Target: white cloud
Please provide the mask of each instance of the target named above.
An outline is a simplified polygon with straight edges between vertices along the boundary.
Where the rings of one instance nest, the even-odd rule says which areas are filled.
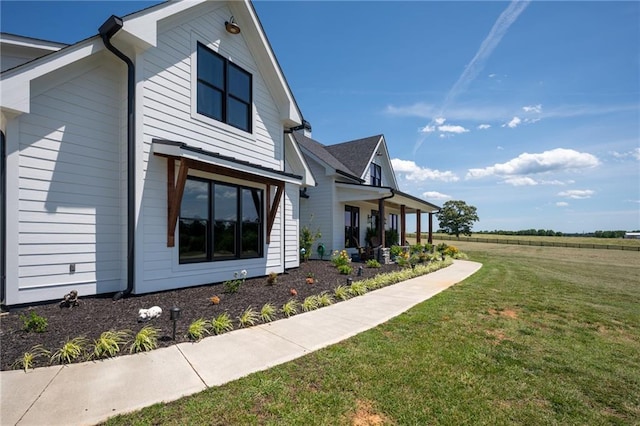
[[[595,192],[592,190],[566,190],[568,191],[563,191],[558,193],[557,195],[563,197],[565,197],[573,199],[587,199],[591,197]]]
[[[509,122],[502,125],[502,127],[516,128],[522,121],[519,117],[515,116]]]
[[[561,207],[568,207],[569,205],[569,203],[565,202],[556,202],[556,206]]]
[[[533,186],[538,185],[537,181],[529,177],[523,176],[517,176],[515,177],[508,177],[504,179],[504,182],[511,185],[516,186]]]
[[[636,160],[640,160],[640,148],[636,148],[632,150],[624,153],[620,153],[616,151],[611,152],[612,155],[617,158],[625,158],[630,157]]]
[[[442,171],[419,167],[414,161],[397,159],[391,159],[392,166],[395,172],[405,174],[406,179],[410,181],[438,180],[448,182],[454,182],[459,180],[459,177],[454,173],[450,171]]]
[[[427,199],[441,200],[450,199],[452,198],[452,196],[438,192],[434,191],[429,191],[422,193],[422,198]]]
[[[495,73],[492,73],[488,75],[489,78],[493,78],[497,76],[496,75]]]
[[[528,113],[541,113],[542,111],[542,105],[540,104],[536,105],[534,105],[526,106],[522,107],[523,111],[527,112]]]
[[[443,123],[447,120],[446,119],[442,117],[438,117],[434,119],[435,124],[440,125],[445,124]]]
[[[504,150],[504,147],[500,146],[497,146],[497,150]]]
[[[524,153],[513,159],[506,162],[483,168],[469,169],[467,175],[467,179],[487,177],[490,176],[513,176],[534,174],[554,171],[590,168],[594,167],[600,164],[598,158],[588,153],[583,153],[568,149],[558,148],[552,150],[534,154]]]
[[[468,132],[470,131],[462,126],[456,125],[445,125],[443,124],[446,120],[442,118],[437,118],[433,121],[438,125],[429,124],[419,130],[419,132],[427,134],[432,133],[437,131],[443,133],[450,133],[459,134]],[[444,137],[443,134],[439,136]]]
[[[477,129],[482,130],[488,129],[492,126],[489,124],[481,124],[477,126]]]
[[[462,126],[456,125],[442,125],[438,127],[438,131],[445,133],[454,133],[459,134],[468,132],[470,131]]]

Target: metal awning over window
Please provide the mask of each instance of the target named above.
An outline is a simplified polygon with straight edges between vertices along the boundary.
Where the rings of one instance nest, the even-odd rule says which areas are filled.
[[[201,149],[189,146],[184,143],[164,140],[154,139],[152,146],[152,154],[167,158],[168,223],[167,232],[167,246],[172,248],[175,244],[175,233],[186,180],[190,170],[197,170],[266,185],[267,234],[265,242],[270,243],[270,235],[284,190],[285,183],[293,183],[298,185],[302,184],[302,176],[280,171]],[[176,160],[180,162],[177,179],[175,175]],[[275,187],[275,194],[272,200],[271,193],[272,187]]]

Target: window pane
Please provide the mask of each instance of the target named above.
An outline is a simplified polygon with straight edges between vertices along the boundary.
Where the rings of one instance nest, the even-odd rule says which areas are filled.
[[[236,256],[236,229],[238,218],[237,202],[238,194],[238,187],[220,184],[214,184],[214,232],[213,236],[214,248],[214,257]]]
[[[251,76],[242,70],[241,70],[232,64],[229,64],[228,73],[229,71],[229,81],[228,90],[230,94],[246,103],[250,103],[251,99]]]
[[[233,126],[246,131],[250,131],[249,120],[249,105],[230,97],[228,100],[227,123]]]
[[[223,115],[223,93],[201,82],[198,82],[197,89],[197,103],[198,113],[206,115],[219,121],[222,121]]]
[[[241,255],[244,257],[253,257],[257,256],[261,253],[262,229],[261,223],[262,211],[262,191],[257,189],[242,188],[242,251]]]
[[[235,240],[236,232],[236,222],[228,221],[214,221],[214,257],[231,257],[236,255],[236,244]]]
[[[207,250],[208,220],[202,220],[182,219],[182,217],[179,222],[179,259],[180,263],[200,261],[207,261]]]
[[[209,195],[208,190],[209,186],[207,182],[189,179],[186,180],[180,213],[180,216],[185,218],[200,219],[208,219],[209,199]]]
[[[224,60],[204,46],[198,44],[198,56],[197,61],[198,71],[198,79],[203,80],[210,84],[222,90],[224,89]]]

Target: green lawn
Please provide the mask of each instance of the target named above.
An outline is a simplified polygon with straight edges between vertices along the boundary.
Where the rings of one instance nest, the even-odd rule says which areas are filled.
[[[396,424],[400,425],[459,424],[640,424],[640,253],[634,252],[463,243],[455,244],[484,266],[477,274],[385,324],[346,341],[291,362],[214,389],[167,404],[159,404],[136,413],[112,419],[108,424]]]

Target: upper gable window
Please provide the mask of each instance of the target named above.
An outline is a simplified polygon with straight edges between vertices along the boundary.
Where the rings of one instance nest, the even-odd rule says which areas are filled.
[[[374,186],[378,186],[378,187],[382,185],[382,179],[381,166],[374,163],[373,162],[370,166],[370,185]]]
[[[198,42],[197,51],[197,112],[204,115],[250,133],[252,129],[252,77],[249,73]]]

